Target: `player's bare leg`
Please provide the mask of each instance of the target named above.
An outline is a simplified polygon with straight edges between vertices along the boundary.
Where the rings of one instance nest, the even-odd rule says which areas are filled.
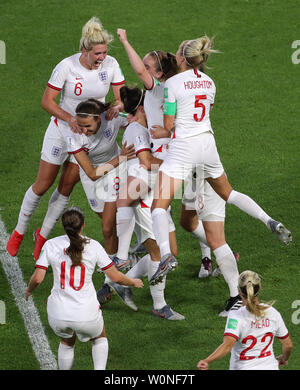
[[[34,259],[37,260],[40,254],[41,250],[53,228],[67,206],[69,201],[70,195],[73,189],[76,184],[80,179],[79,172],[79,168],[77,164],[72,163],[66,160],[63,166],[61,176],[59,182],[58,187],[53,193],[49,201],[48,209],[41,228],[39,228],[34,232],[34,236],[35,246],[33,252]]]
[[[21,207],[19,215],[17,224],[7,244],[6,248],[8,252],[11,256],[15,256],[18,254],[19,248],[26,232],[31,217],[34,213],[38,206],[40,202],[41,198],[47,190],[51,187],[55,180],[61,166],[53,164],[47,162],[43,160],[40,160],[39,170],[35,181],[33,185],[26,191]]]
[[[228,203],[234,205],[246,213],[254,218],[258,219],[264,223],[272,233],[274,233],[278,239],[282,242],[287,245],[292,241],[292,236],[290,231],[284,227],[282,223],[276,221],[272,218],[252,199],[248,196],[242,193],[233,190],[224,172],[220,177],[214,179],[209,177],[207,180],[220,197],[221,197]]]

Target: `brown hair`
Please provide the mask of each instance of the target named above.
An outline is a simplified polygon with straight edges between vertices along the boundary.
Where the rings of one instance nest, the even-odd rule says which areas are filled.
[[[75,111],[76,111],[76,115],[80,117],[85,117],[90,116],[97,117],[99,116],[109,108],[111,104],[107,103],[105,104],[95,99],[91,98],[90,98],[78,104]]]
[[[254,315],[258,319],[259,319],[265,316],[265,312],[268,308],[274,304],[274,302],[267,303],[263,304],[257,303],[256,299],[261,289],[261,280],[260,276],[256,273],[252,271],[246,270],[240,274],[238,283],[238,287],[242,295],[247,301],[246,307],[248,311]]]
[[[159,51],[153,51],[148,54],[151,56],[155,61],[156,59],[156,69],[155,67],[156,72],[161,72],[164,74],[161,78],[161,80],[165,81],[169,78],[173,76],[178,73],[178,68],[175,55],[171,53],[158,50]]]
[[[137,87],[133,87],[123,86],[120,89],[120,96],[121,100],[124,105],[124,108],[125,112],[135,115],[136,112],[139,106],[143,106],[144,101],[145,91]]]
[[[82,210],[78,207],[73,206],[69,208],[63,213],[62,218],[62,222],[64,229],[70,240],[70,246],[66,250],[66,254],[71,258],[72,264],[76,266],[80,264],[82,259],[82,253],[84,249],[85,244],[89,242],[89,239],[81,236],[80,232],[84,223],[84,216]]]

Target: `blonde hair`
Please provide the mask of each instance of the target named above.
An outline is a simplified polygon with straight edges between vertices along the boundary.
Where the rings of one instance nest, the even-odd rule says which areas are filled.
[[[205,36],[192,40],[188,40],[181,43],[181,53],[185,60],[188,66],[195,68],[200,68],[204,69],[204,65],[207,61],[210,54],[219,52],[216,50],[212,49],[213,41],[214,38],[210,38],[205,35]]]
[[[262,304],[255,302],[258,295],[261,289],[261,279],[259,275],[255,272],[248,270],[246,270],[239,275],[238,286],[241,294],[247,301],[246,306],[247,310],[251,313],[258,319],[259,319],[265,316],[265,312],[268,308],[274,304],[274,302],[271,302]]]
[[[95,44],[107,44],[113,41],[113,36],[103,29],[102,23],[98,18],[94,16],[85,24],[82,30],[82,36],[80,40],[80,51],[83,49],[90,51]]]

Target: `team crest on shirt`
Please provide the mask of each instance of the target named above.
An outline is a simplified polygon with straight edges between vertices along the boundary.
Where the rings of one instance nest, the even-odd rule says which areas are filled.
[[[104,130],[104,136],[108,139],[110,139],[111,138],[113,133],[112,128],[108,128]]]
[[[61,153],[62,148],[61,147],[53,146],[51,152],[52,156],[57,157],[59,157]]]
[[[102,71],[98,73],[100,80],[104,82],[107,81],[108,78],[107,71]]]

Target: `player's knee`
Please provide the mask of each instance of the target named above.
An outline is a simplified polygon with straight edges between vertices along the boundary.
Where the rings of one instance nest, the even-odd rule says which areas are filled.
[[[113,236],[116,232],[113,226],[113,225],[106,223],[104,222],[106,221],[102,221],[102,231],[103,235],[105,238],[109,238]]]

